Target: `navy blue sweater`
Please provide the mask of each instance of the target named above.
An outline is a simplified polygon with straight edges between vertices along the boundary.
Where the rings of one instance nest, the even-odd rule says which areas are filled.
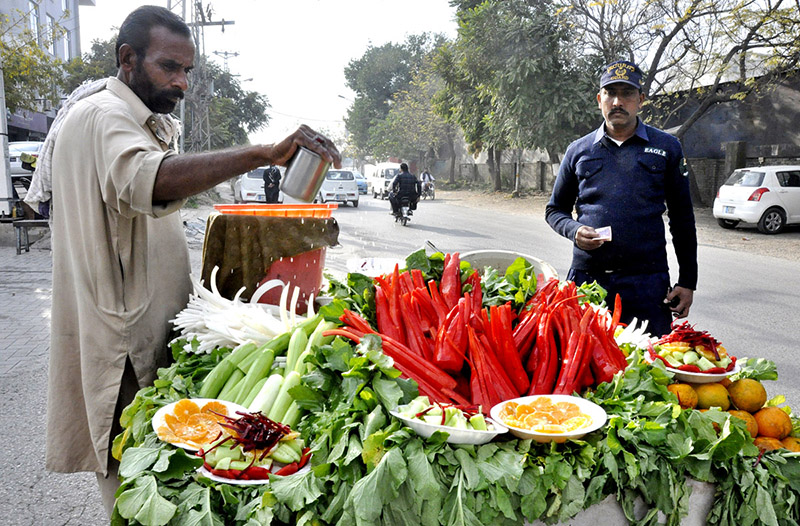
[[[668,271],[663,213],[667,210],[674,247],[679,265],[678,285],[695,290],[697,281],[697,242],[693,210],[686,173],[682,168],[682,148],[675,137],[639,121],[635,134],[619,147],[605,135],[604,126],[572,143],[568,148],[560,167],[551,198],[546,209],[546,220],[555,231],[574,242],[576,232],[581,225],[595,227],[612,226],[612,240],[592,251],[585,251],[574,245],[572,267],[589,272],[610,271],[641,273]],[[573,208],[577,216],[573,220]]]

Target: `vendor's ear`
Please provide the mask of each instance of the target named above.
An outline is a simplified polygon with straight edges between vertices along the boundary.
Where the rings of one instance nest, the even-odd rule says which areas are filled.
[[[118,54],[118,57],[120,65],[120,69],[127,73],[131,71],[135,68],[138,58],[137,54],[133,47],[129,44],[125,43],[120,46]]]

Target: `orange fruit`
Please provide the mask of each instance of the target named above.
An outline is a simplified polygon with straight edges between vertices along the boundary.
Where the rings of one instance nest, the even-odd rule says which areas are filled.
[[[730,400],[727,389],[718,382],[695,385],[694,389],[697,394],[698,399],[697,408],[705,408],[718,407],[724,411],[728,410],[730,406]]]
[[[690,408],[692,409],[696,407],[698,403],[698,396],[695,390],[691,385],[683,383],[668,384],[667,389],[674,394],[678,399],[680,406],[685,409]]]
[[[759,431],[759,435],[774,438],[781,440],[787,437],[791,433],[793,428],[791,419],[788,414],[778,407],[771,406],[763,408],[753,415],[758,424]]]
[[[723,386],[727,388],[731,385],[732,382],[728,377],[721,379],[719,383],[723,385]]]
[[[781,441],[784,447],[789,450],[795,452],[800,452],[800,440],[794,437],[786,437]]]
[[[223,403],[217,400],[213,400],[208,402],[204,405],[200,411],[202,413],[210,413],[212,412],[227,416],[228,414],[227,406]]]
[[[747,412],[754,413],[763,407],[767,399],[767,394],[765,389],[759,381],[748,378],[744,378],[731,383],[727,388],[732,402],[737,408]]]
[[[800,439],[795,437],[789,436],[781,440],[784,448],[789,450],[793,452],[800,452]]]
[[[754,439],[758,434],[758,424],[752,414],[748,412],[740,410],[729,410],[730,414],[742,420],[746,423],[747,430],[751,435]]]
[[[199,408],[196,403],[191,400],[187,399],[183,399],[176,403],[172,413],[176,416],[179,421],[186,422],[191,415],[201,412]]]
[[[771,437],[759,436],[754,439],[754,443],[760,450],[765,451],[769,451],[777,449],[780,449],[784,447],[781,441]]]

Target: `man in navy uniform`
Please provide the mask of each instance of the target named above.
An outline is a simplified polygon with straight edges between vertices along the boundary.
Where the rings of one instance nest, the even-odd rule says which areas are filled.
[[[574,243],[572,264],[567,279],[580,283],[596,281],[607,290],[610,302],[618,292],[622,301],[622,322],[649,320],[649,333],[659,336],[670,332],[672,317],[683,318],[688,315],[697,281],[697,242],[694,217],[681,145],[675,137],[643,123],[638,116],[645,99],[641,84],[642,72],[634,63],[618,60],[603,69],[597,101],[605,122],[597,130],[573,142],[568,148],[559,170],[550,200],[546,208],[546,220],[554,230]],[[668,265],[663,214],[666,209],[679,269],[677,284],[671,289]]]

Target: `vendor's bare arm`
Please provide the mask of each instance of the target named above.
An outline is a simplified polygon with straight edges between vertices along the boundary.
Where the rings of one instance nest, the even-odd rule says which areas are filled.
[[[325,161],[333,163],[337,169],[341,164],[339,152],[330,140],[316,132],[307,126],[303,125],[287,138],[276,144],[239,147],[213,152],[180,155],[167,157],[160,166],[154,185],[152,199],[154,203],[163,202],[186,198],[209,189],[232,177],[264,165],[286,165],[299,145],[318,153]]]

